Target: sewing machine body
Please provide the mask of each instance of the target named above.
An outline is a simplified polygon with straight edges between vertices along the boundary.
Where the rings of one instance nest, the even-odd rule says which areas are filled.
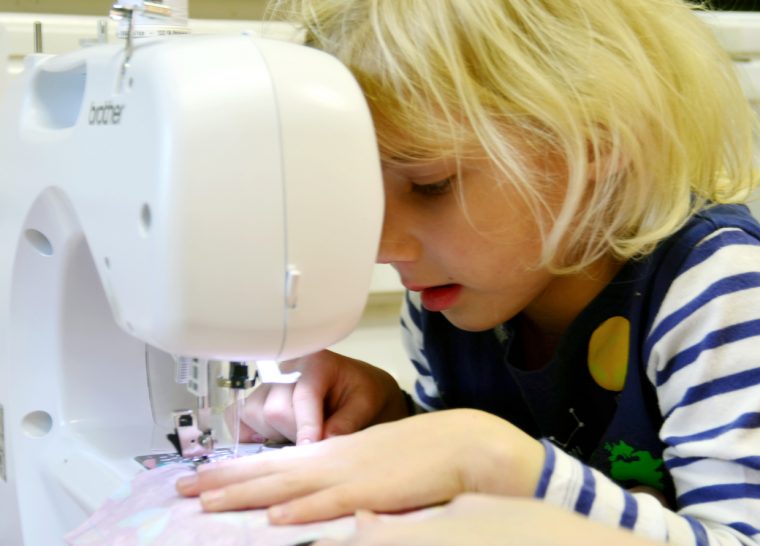
[[[62,56],[29,56],[25,71],[8,85],[0,105],[0,412],[0,545],[53,545],[105,500],[121,483],[140,469],[133,456],[172,449],[166,439],[166,413],[187,402],[173,382],[172,354],[223,360],[283,360],[326,347],[349,333],[359,319],[367,296],[382,218],[382,186],[372,122],[361,92],[347,70],[330,56],[298,45],[239,36],[179,36],[138,40],[130,57],[122,44],[92,47]]]

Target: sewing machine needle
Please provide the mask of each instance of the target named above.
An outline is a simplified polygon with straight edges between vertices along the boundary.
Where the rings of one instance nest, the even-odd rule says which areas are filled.
[[[234,446],[232,454],[233,458],[237,458],[239,449],[240,439],[240,421],[245,400],[245,391],[242,389],[236,389],[235,392],[234,413],[233,436]]]

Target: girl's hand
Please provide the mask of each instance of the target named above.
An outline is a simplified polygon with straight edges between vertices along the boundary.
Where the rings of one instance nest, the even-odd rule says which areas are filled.
[[[650,546],[657,544],[638,537],[626,530],[602,525],[579,515],[535,499],[514,498],[475,494],[470,494],[457,497],[439,513],[429,518],[416,521],[396,521],[384,522],[379,518],[370,514],[357,513],[357,533],[346,541],[321,540],[313,546],[459,546],[463,544],[475,546],[502,546],[506,544],[541,546]]]
[[[387,372],[363,362],[328,351],[322,351],[315,354],[282,363],[281,368],[283,372],[300,371],[302,376],[293,384],[262,385],[255,389],[247,399],[241,416],[241,441],[292,441],[299,444],[317,441],[332,436],[350,433],[374,424],[399,419],[408,415],[405,396],[396,382]],[[234,416],[231,407],[226,414],[229,422]]]
[[[204,511],[215,511],[269,507],[269,519],[274,524],[298,523],[329,519],[353,513],[358,509],[393,512],[444,503],[464,492],[483,492],[516,496],[533,496],[543,465],[544,449],[541,444],[507,422],[487,413],[474,410],[452,410],[420,415],[392,423],[383,424],[346,436],[335,437],[324,441],[202,466],[196,475],[179,480],[176,489],[185,496],[200,495]]]

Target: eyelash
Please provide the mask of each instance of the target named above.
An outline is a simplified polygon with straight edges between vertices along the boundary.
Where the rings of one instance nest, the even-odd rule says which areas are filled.
[[[452,178],[449,177],[438,182],[426,184],[418,184],[412,183],[412,192],[425,196],[429,196],[432,197],[446,194],[451,190],[452,182]]]

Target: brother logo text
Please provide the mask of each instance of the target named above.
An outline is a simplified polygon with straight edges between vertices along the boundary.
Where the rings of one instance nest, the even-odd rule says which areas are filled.
[[[125,105],[112,104],[110,101],[107,101],[101,105],[91,104],[89,115],[89,125],[115,125],[120,123],[121,118]]]

